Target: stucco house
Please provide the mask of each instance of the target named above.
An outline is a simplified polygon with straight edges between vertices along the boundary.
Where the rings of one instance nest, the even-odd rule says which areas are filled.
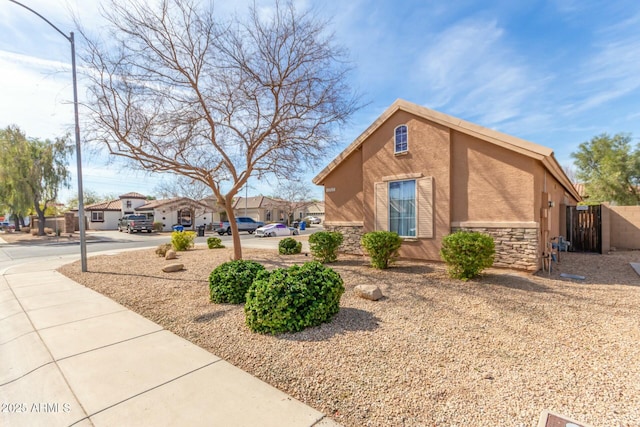
[[[219,222],[219,215],[216,208],[201,201],[196,201],[186,197],[176,197],[176,198],[152,200],[143,205],[136,208],[136,213],[141,214],[145,214],[149,217],[153,218],[153,222],[159,222],[163,224],[162,231],[171,231],[174,225],[183,225],[185,229],[194,229],[199,226],[203,225],[207,225],[213,222]]]
[[[131,192],[119,196],[119,199],[102,202],[85,206],[84,209],[88,224],[88,229],[93,230],[112,230],[116,229],[120,218],[126,214],[134,214],[136,208],[146,204],[146,196],[135,192]]]
[[[206,199],[202,201],[197,201],[184,197],[154,200],[147,200],[146,196],[135,192],[120,195],[118,199],[85,206],[85,214],[88,224],[88,230],[117,230],[119,219],[128,214],[138,214],[145,215],[151,220],[163,223],[163,231],[171,231],[173,226],[179,224],[191,229],[201,225],[206,225],[220,220],[217,207],[213,201]]]
[[[257,221],[268,223],[273,222],[285,222],[289,212],[292,216],[291,220],[300,220],[307,216],[313,216],[324,217],[324,205],[320,202],[290,202],[285,200],[263,196],[253,196],[248,198],[240,197],[235,199],[233,207],[236,216],[247,216],[252,218]]]
[[[250,217],[257,221],[265,222],[266,223],[284,221],[285,219],[285,211],[283,207],[284,202],[281,200],[264,196],[252,196],[247,198],[241,197],[237,197],[234,201],[233,209],[236,216],[245,216]]]
[[[361,253],[359,241],[363,233],[375,230],[397,231],[404,239],[400,252],[400,257],[427,260],[440,260],[439,253],[443,237],[459,229],[480,231],[492,235],[496,244],[496,266],[533,270],[540,269],[542,256],[548,249],[552,237],[564,235],[566,206],[574,206],[581,198],[555,158],[551,149],[402,100],[397,100],[352,143],[312,180],[325,188],[325,228],[342,232],[346,236],[342,249],[346,252]]]

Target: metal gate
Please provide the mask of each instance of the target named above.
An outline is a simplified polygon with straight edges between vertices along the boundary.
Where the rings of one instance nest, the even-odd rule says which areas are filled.
[[[570,251],[587,252],[594,252],[601,253],[602,245],[601,220],[601,205],[596,205],[592,206],[567,206],[567,240],[571,241]]]

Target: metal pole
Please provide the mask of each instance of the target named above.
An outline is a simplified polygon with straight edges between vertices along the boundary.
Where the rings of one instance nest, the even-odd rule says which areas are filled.
[[[70,42],[71,46],[74,106],[75,132],[75,139],[77,163],[78,196],[79,216],[80,245],[81,249],[81,264],[82,272],[87,272],[87,266],[86,241],[82,180],[81,150],[77,90],[76,65],[74,33],[70,31],[70,36],[68,36],[43,16],[34,10],[15,0],[8,0],[26,9],[39,17],[47,23]]]
[[[81,272],[87,272],[86,234],[85,225],[85,217],[83,197],[82,169],[80,135],[77,87],[76,66],[76,61],[75,48],[74,33],[70,31],[70,37],[72,60],[73,92],[74,98],[75,139],[76,148],[77,168],[78,194],[79,224],[81,256]]]

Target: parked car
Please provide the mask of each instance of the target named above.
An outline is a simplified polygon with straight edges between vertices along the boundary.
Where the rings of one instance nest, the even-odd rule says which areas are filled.
[[[256,237],[265,237],[284,236],[297,235],[299,234],[298,230],[292,227],[289,227],[284,224],[278,223],[274,223],[257,228],[255,232]]]
[[[15,224],[9,221],[4,221],[0,222],[0,230],[9,231],[14,230],[15,228]]]
[[[153,225],[152,221],[148,219],[145,215],[141,215],[129,214],[121,218],[118,223],[118,231],[120,232],[125,231],[129,233],[145,231],[151,233],[153,229]]]
[[[265,226],[263,222],[256,221],[252,218],[248,217],[236,217],[236,221],[237,225],[239,231],[246,231],[250,234],[254,233],[255,230],[262,226]],[[226,234],[230,235],[232,234],[230,224],[229,222],[220,222],[218,226],[214,226],[214,230],[220,235]]]
[[[311,216],[307,217],[306,216],[305,220],[307,223],[314,224],[319,224],[321,223],[321,219],[317,217]]]

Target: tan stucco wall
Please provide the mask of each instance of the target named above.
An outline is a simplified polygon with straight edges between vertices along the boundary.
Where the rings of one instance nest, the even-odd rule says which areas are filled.
[[[363,188],[362,165],[362,150],[357,150],[334,169],[324,182],[325,200],[325,215],[324,222],[344,222],[363,221]]]
[[[574,206],[578,203],[551,174],[546,169],[540,162],[536,162],[534,170],[534,206],[533,213],[540,225],[539,234],[540,243],[539,250],[540,257],[547,248],[548,250],[548,244],[554,237],[561,236],[567,237],[566,222],[566,210],[567,206]],[[549,207],[549,202],[552,202],[553,206]]]
[[[423,259],[439,259],[439,252],[442,238],[450,233],[450,163],[451,159],[449,133],[449,129],[412,115],[403,111],[398,111],[373,133],[362,147],[363,176],[364,232],[372,231],[374,227],[374,183],[382,181],[384,177],[420,173],[424,176],[432,176],[434,180],[434,225],[435,233],[433,239],[406,239],[400,250],[400,257]],[[394,155],[394,131],[397,126],[403,124],[408,125],[408,153],[400,155]]]
[[[618,249],[640,249],[640,206],[603,206],[603,210],[605,209],[609,210],[610,230],[610,247]],[[605,225],[603,220],[603,235]]]
[[[500,222],[530,222],[538,220],[533,213],[533,179],[534,160],[525,156],[467,135],[453,131],[452,136],[453,145],[452,189],[452,219],[454,223],[469,221]]]
[[[404,239],[399,256],[406,258],[438,260],[442,239],[454,230],[462,229],[477,230],[492,235],[501,254],[497,265],[535,270],[544,247],[544,238],[559,235],[562,228],[560,210],[576,203],[546,169],[541,160],[477,138],[399,109],[368,134],[365,141],[324,178],[327,229],[339,230],[351,238],[349,248],[357,252],[359,244],[358,235],[374,230],[375,218],[374,183],[396,179],[410,179],[422,177],[433,177],[434,193],[434,238]],[[394,154],[394,129],[402,123],[408,126],[408,152],[398,155]],[[554,201],[554,208],[548,208],[548,200]]]

